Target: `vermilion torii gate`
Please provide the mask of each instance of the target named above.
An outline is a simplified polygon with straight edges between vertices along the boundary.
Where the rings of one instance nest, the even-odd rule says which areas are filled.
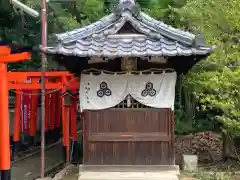
[[[10,159],[10,148],[9,127],[9,118],[8,99],[8,90],[7,69],[7,63],[17,62],[25,60],[30,60],[31,58],[31,53],[29,52],[25,52],[20,49],[16,50],[12,50],[10,46],[5,43],[1,43],[0,46],[0,99],[0,117],[1,121],[0,130],[0,161],[1,179],[4,180],[9,180],[10,178],[10,168],[11,164]]]
[[[70,97],[70,102],[66,100],[70,94],[68,90],[71,90],[75,94],[77,89],[79,88],[79,79],[75,78],[73,74],[63,71],[58,71],[56,72],[45,72],[45,88],[51,92],[53,90],[60,90],[61,94],[62,103],[61,104],[61,110],[63,138],[63,142],[64,150],[66,150],[66,161],[69,162],[70,155],[69,148],[70,144],[69,139],[70,134],[73,139],[75,142],[77,137],[76,120],[76,100],[75,96]],[[17,91],[25,89],[32,90],[36,90],[41,89],[41,82],[40,84],[41,76],[41,72],[7,72],[8,90],[13,89]],[[14,134],[13,141],[19,141],[20,123],[15,123],[20,121],[20,115],[15,114],[15,118],[18,118],[18,120],[14,122]],[[29,83],[25,83],[30,80],[32,81]],[[20,103],[19,104],[20,107]]]
[[[10,173],[11,166],[10,153],[10,149],[9,126],[9,118],[8,95],[8,91],[11,89],[15,89],[16,91],[24,89],[36,90],[41,88],[40,79],[41,81],[41,72],[7,72],[7,63],[19,62],[26,60],[30,60],[32,55],[31,50],[25,51],[27,50],[21,49],[13,50],[8,44],[4,43],[0,43],[0,88],[0,116],[1,120],[0,131],[0,160],[1,180],[11,180]],[[64,101],[67,89],[71,89],[76,90],[79,86],[79,81],[71,74],[67,72],[61,71],[63,72],[45,72],[45,88],[49,90],[56,89],[61,89],[62,95],[62,109],[63,137],[63,145],[66,149],[67,153],[67,161],[69,161],[69,128],[71,129],[72,136],[76,137],[72,134],[76,134],[76,126],[73,127],[69,127],[70,123],[68,117],[66,116],[70,109],[68,107]],[[31,83],[25,83],[30,77],[31,79]],[[15,123],[13,128],[19,128]],[[76,118],[70,118],[75,120]]]

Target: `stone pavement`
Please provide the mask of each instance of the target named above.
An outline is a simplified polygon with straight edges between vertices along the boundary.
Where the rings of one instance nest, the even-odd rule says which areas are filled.
[[[65,165],[67,166],[56,174],[54,176],[52,179],[53,180],[78,180],[79,171],[79,167],[75,165],[69,164],[70,165]]]
[[[17,162],[12,165],[11,178],[11,180],[32,180],[40,176],[40,152],[38,152],[38,153],[32,156],[30,157],[32,158],[27,158],[21,161]],[[47,171],[56,166],[62,163],[62,150],[61,143],[60,143],[55,146],[45,151],[45,167],[46,171]]]

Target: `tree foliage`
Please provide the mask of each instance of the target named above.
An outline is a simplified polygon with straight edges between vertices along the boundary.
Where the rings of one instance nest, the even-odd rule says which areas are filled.
[[[185,82],[188,88],[192,90],[196,97],[202,104],[203,109],[209,108],[211,109],[216,108],[222,111],[214,116],[215,119],[221,122],[226,130],[233,135],[240,136],[240,58],[240,45],[239,41],[240,33],[240,5],[238,1],[234,0],[189,0],[187,4],[183,8],[176,10],[187,28],[192,30],[195,33],[200,33],[204,35],[208,43],[216,46],[215,53],[210,56],[207,60],[203,61],[190,72]]]

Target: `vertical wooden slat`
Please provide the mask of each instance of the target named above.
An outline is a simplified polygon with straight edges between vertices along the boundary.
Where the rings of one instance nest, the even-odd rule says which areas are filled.
[[[169,109],[156,109],[150,108],[146,109],[137,109],[133,108],[129,109],[109,109],[98,111],[86,111],[85,128],[89,130],[89,137],[94,133],[102,133],[107,136],[111,133],[128,133],[128,134],[135,133],[149,133],[160,132],[169,137],[167,141],[137,141],[132,138],[131,140],[123,142],[113,141],[107,141],[103,139],[99,142],[94,140],[88,141],[86,134],[84,141],[85,145],[84,154],[84,164],[95,165],[99,164],[106,165],[114,164],[125,165],[133,165],[137,164],[142,165],[163,165],[174,164],[174,156],[172,153],[174,152],[173,141],[174,135],[173,112]]]
[[[172,157],[171,162],[172,160],[172,165],[176,164],[175,163],[175,149],[174,145],[175,135],[175,131],[174,133],[175,128],[174,113],[174,111],[173,111],[169,109],[169,110],[171,114],[170,118],[171,116],[171,121],[170,121],[171,123],[170,128],[171,126],[170,130],[171,128],[171,152],[170,150]]]
[[[85,164],[87,162],[89,150],[88,152],[88,146],[89,146],[87,133],[88,133],[87,129],[89,124],[88,121],[90,121],[89,114],[89,112],[85,112],[83,113],[82,114],[82,118],[83,134],[83,144],[84,142],[83,147],[83,163]]]

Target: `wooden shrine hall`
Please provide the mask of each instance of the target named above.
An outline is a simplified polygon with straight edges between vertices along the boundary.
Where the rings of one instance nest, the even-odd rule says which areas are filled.
[[[71,71],[81,76],[79,95],[81,110],[84,116],[83,131],[84,151],[83,164],[80,169],[83,180],[87,171],[111,171],[115,166],[115,171],[125,171],[127,167],[140,171],[152,171],[151,168],[166,167],[175,167],[174,148],[174,110],[175,88],[177,75],[188,72],[196,63],[213,52],[213,47],[207,46],[201,36],[177,29],[156,20],[143,12],[134,0],[119,0],[118,4],[109,15],[88,26],[55,35],[55,39],[44,51],[54,56]]]

